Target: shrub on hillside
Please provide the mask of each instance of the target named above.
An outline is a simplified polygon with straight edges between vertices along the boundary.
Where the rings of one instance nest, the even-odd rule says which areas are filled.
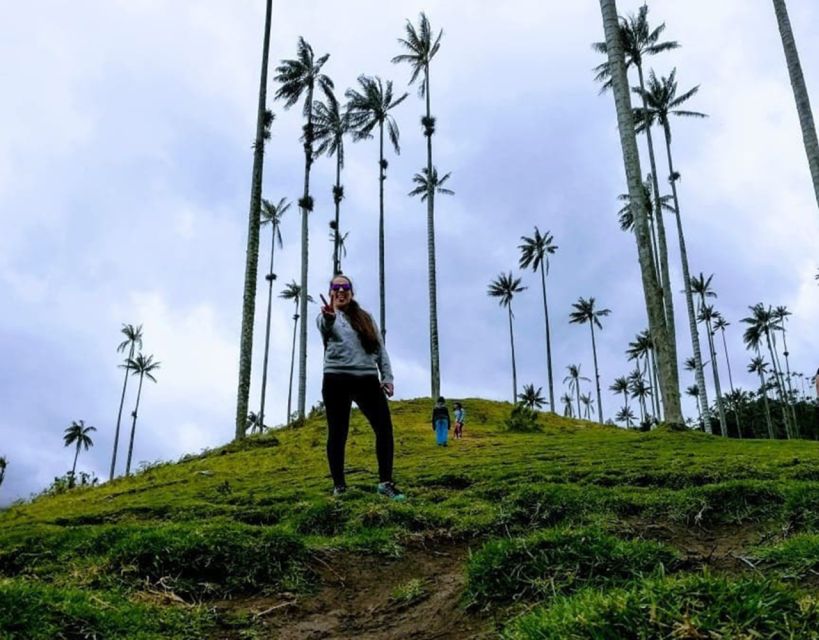
[[[521,403],[517,403],[513,408],[509,416],[504,423],[507,430],[514,432],[521,432],[526,433],[540,431],[541,427],[538,421],[538,412]]]

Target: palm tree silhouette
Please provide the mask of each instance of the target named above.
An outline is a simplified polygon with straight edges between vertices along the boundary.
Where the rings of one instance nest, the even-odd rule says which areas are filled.
[[[594,325],[603,330],[599,318],[607,316],[612,312],[608,309],[595,309],[595,298],[591,296],[588,300],[580,297],[576,303],[573,303],[574,311],[570,313],[570,323],[583,324],[588,323],[590,327],[594,361],[599,423],[603,424],[599,369],[598,365],[594,329]]]
[[[349,230],[343,234],[341,234],[335,229],[331,229],[329,237],[330,241],[333,242],[337,255],[338,273],[341,274],[342,258],[346,258],[347,252],[346,245],[346,241],[349,236]]]
[[[346,109],[342,111],[333,92],[329,91],[326,95],[326,102],[314,101],[314,128],[313,133],[316,146],[315,152],[317,156],[323,154],[336,158],[336,182],[332,190],[335,209],[335,216],[330,225],[333,235],[334,242],[333,259],[333,274],[341,274],[341,263],[339,254],[340,214],[340,204],[344,196],[344,189],[341,183],[341,173],[344,163],[344,137],[350,130],[350,122]]]
[[[282,84],[275,95],[276,99],[283,100],[286,110],[296,104],[304,94],[303,114],[306,119],[302,137],[305,157],[304,186],[303,195],[298,204],[301,211],[301,289],[308,292],[308,217],[313,208],[313,200],[309,192],[311,167],[314,160],[314,127],[313,123],[314,109],[314,92],[317,87],[328,97],[334,87],[331,79],[320,71],[329,57],[329,53],[316,58],[312,48],[301,36],[298,42],[297,59],[285,60],[277,68],[276,81]],[[306,323],[302,322],[300,330],[299,357],[298,415],[304,418],[306,400],[307,330]],[[307,317],[307,300],[305,296],[301,301],[300,316]],[[245,413],[240,416],[244,425]]]
[[[725,333],[726,328],[730,325],[720,313],[716,311],[713,327],[714,334],[717,330],[721,332],[729,380],[730,393],[734,399],[738,398],[735,391],[733,383],[732,372],[729,355],[727,349],[727,343]],[[741,438],[742,431],[740,409],[741,405],[736,402],[732,402],[735,412],[739,437]]]
[[[265,142],[269,138],[273,115],[266,107],[267,95],[268,67],[272,13],[272,0],[266,0],[266,9],[255,140],[250,203],[249,210],[245,274],[243,294],[237,408],[235,420],[235,438],[239,439],[244,437],[244,423],[248,408],[251,377],[253,338],[259,247],[259,233],[261,209],[264,148]]]
[[[748,372],[758,374],[760,382],[760,393],[762,394],[768,431],[769,439],[774,439],[774,434],[770,412],[767,391],[767,383],[765,379],[765,373],[767,373],[767,364],[762,357],[759,355],[752,359],[747,368]]]
[[[802,135],[818,206],[819,204],[819,143],[808,94],[787,10],[785,0],[773,0],[776,17],[785,55],[790,80],[794,94]]]
[[[83,420],[72,421],[71,425],[65,429],[64,438],[64,443],[66,447],[76,444],[76,449],[71,474],[72,483],[75,475],[77,459],[82,446],[86,450],[93,446],[93,442],[89,434],[94,431],[96,431],[96,427],[90,426],[86,427]]]
[[[133,419],[132,423],[126,468],[126,476],[130,474],[136,424],[141,396],[142,385],[145,377],[156,383],[156,379],[153,372],[160,367],[161,362],[154,362],[152,354],[146,357],[141,353],[134,358],[129,360],[125,367],[130,370],[132,375],[139,375],[139,380],[138,393],[134,410],[131,415]]]
[[[567,366],[568,374],[562,381],[569,384],[569,391],[575,393],[577,401],[577,414],[579,418],[581,414],[580,405],[580,381],[583,380],[591,382],[591,380],[581,375],[581,365],[576,365],[572,364]]]
[[[685,428],[681,409],[674,328],[673,321],[669,322],[664,297],[665,293],[658,280],[652,253],[650,236],[645,211],[641,169],[632,113],[623,38],[614,0],[600,0],[601,13],[605,35],[605,51],[608,57],[607,69],[611,79],[624,165],[630,195],[634,208],[635,224],[634,228],[641,276],[650,330],[657,353],[666,423],[674,428]]]
[[[426,110],[421,122],[427,146],[427,161],[425,172],[427,179],[427,197],[421,199],[427,203],[427,227],[428,275],[430,308],[431,397],[437,398],[440,394],[439,342],[437,312],[437,295],[435,250],[434,205],[436,189],[435,173],[432,150],[432,139],[435,129],[435,118],[431,116],[430,101],[430,63],[439,50],[442,30],[435,36],[426,15],[422,11],[417,28],[407,19],[405,28],[406,36],[397,40],[406,53],[393,57],[392,63],[408,63],[412,70],[409,85],[413,84],[422,74],[423,78],[419,86],[419,96],[425,99]]]
[[[700,395],[699,388],[696,384],[686,387],[685,393],[696,400],[697,407],[698,411],[698,416],[699,424],[703,424],[703,420],[702,411],[700,407]]]
[[[527,384],[529,385],[524,385],[522,393],[517,396],[520,402],[530,409],[541,409],[545,402],[545,400],[541,395],[542,387],[535,388],[533,384]]]
[[[592,398],[590,393],[588,394],[581,394],[580,399],[581,403],[584,408],[584,416],[586,420],[591,420],[591,411],[593,407],[594,402]]]
[[[649,416],[646,408],[646,398],[652,395],[651,387],[647,385],[645,380],[639,370],[635,370],[629,377],[630,393],[632,398],[637,398],[641,411],[641,422],[645,422]]]
[[[289,380],[288,398],[286,424],[290,424],[292,412],[292,393],[294,369],[296,340],[296,334],[298,323],[300,316],[299,312],[301,299],[301,287],[295,281],[291,281],[280,294],[279,297],[286,300],[293,300],[295,304],[295,308],[293,318],[294,323]],[[313,301],[312,297],[308,295],[307,298],[309,302]]]
[[[513,404],[518,397],[517,390],[516,365],[514,343],[512,301],[515,294],[521,292],[528,287],[521,286],[521,278],[513,278],[511,270],[508,275],[501,273],[495,280],[490,283],[488,290],[488,296],[499,298],[499,305],[507,308],[508,312],[510,335],[512,362],[513,392]]]
[[[654,201],[652,183],[650,176],[643,183],[643,198],[644,214],[649,223],[649,227],[651,234],[651,247],[655,265],[659,264],[658,249],[655,228],[653,222],[654,216],[652,202]],[[618,200],[625,203],[618,212],[618,218],[621,230],[634,232],[634,219],[630,193],[618,194]],[[659,200],[662,210],[670,212],[674,212],[674,208],[670,203],[672,199],[670,195],[660,196]]]
[[[661,414],[660,407],[660,400],[658,390],[657,365],[654,357],[655,351],[654,344],[648,330],[646,329],[636,335],[634,341],[629,343],[626,353],[629,361],[636,360],[638,369],[640,366],[640,358],[643,357],[642,375],[647,375],[649,387],[652,391],[652,412],[658,416]]]
[[[672,210],[675,214],[680,252],[690,332],[694,356],[697,365],[695,371],[698,387],[702,389],[702,404],[706,421],[711,420],[708,416],[708,405],[703,363],[700,347],[697,322],[690,283],[690,275],[688,258],[681,218],[677,184],[680,177],[674,168],[671,151],[671,132],[669,116],[705,118],[707,114],[677,108],[686,102],[698,92],[698,86],[677,97],[676,68],[666,77],[662,77],[658,80],[653,70],[649,74],[648,90],[642,88],[638,90],[643,99],[643,108],[635,110],[635,119],[638,131],[643,130],[648,132],[653,124],[659,123],[664,131],[669,177],[674,205]]]
[[[786,368],[786,376],[788,391],[788,403],[790,407],[796,437],[799,437],[799,427],[793,400],[794,395],[791,380],[791,375],[789,363],[789,353],[787,345],[786,332],[786,324],[788,316],[792,315],[786,306],[778,306],[772,310],[772,317],[776,322],[778,330],[782,332],[783,342],[783,354],[785,358]],[[772,335],[775,345],[775,332]]]
[[[127,349],[129,354],[125,360],[126,365],[133,356],[136,348],[141,349],[143,345],[142,338],[142,325],[136,326],[129,324],[123,324],[121,332],[126,338],[117,347],[117,352],[123,352]],[[109,482],[114,477],[122,415],[128,379],[128,372],[126,367],[120,405],[118,412],[110,471],[109,476]]]
[[[563,417],[574,417],[573,407],[572,405],[573,399],[569,393],[564,393],[560,398],[560,402],[562,403],[564,408],[563,413]]]
[[[536,226],[532,237],[521,236],[522,244],[518,247],[521,252],[519,263],[521,269],[531,267],[534,272],[540,271],[541,279],[545,322],[548,378],[550,409],[555,412],[551,350],[550,329],[545,278],[549,270],[549,256],[555,253],[558,248],[553,242],[552,234],[548,231],[542,234]]]
[[[614,381],[608,389],[616,394],[622,394],[624,401],[624,407],[628,409],[628,391],[629,387],[628,378],[624,376],[616,377]]]
[[[362,75],[358,77],[360,92],[350,88],[345,94],[348,99],[348,112],[354,139],[359,140],[371,138],[373,129],[378,126],[379,136],[379,283],[380,305],[380,326],[383,342],[386,340],[385,250],[384,213],[384,185],[388,163],[384,156],[384,128],[386,123],[390,142],[396,154],[400,154],[399,131],[396,121],[390,112],[409,95],[405,93],[399,97],[394,97],[392,81],[382,82],[381,78]]]
[[[709,355],[712,367],[721,434],[727,438],[727,426],[722,397],[715,346],[714,345],[711,321],[713,317],[713,306],[707,309],[706,298],[716,298],[717,296],[711,286],[713,274],[706,278],[702,272],[699,276],[689,277],[689,287],[693,295],[698,296],[697,320],[705,323],[709,348]],[[708,426],[708,416],[704,410],[704,417]]]
[[[283,198],[275,205],[266,200],[262,200],[261,224],[270,226],[272,231],[271,238],[271,245],[270,268],[269,272],[265,277],[268,283],[268,302],[267,306],[263,370],[260,406],[258,417],[260,423],[264,422],[269,350],[272,304],[272,292],[273,282],[276,278],[274,271],[274,256],[276,243],[282,249],[282,240],[280,228],[284,213],[291,207],[290,203]]]
[[[623,406],[618,412],[614,418],[619,422],[625,422],[627,428],[631,428],[632,423],[635,419],[633,412],[628,406]]]

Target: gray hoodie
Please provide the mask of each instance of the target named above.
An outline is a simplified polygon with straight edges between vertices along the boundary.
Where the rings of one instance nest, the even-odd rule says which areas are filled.
[[[343,311],[337,310],[334,317],[320,313],[317,318],[317,325],[321,333],[326,346],[324,358],[324,373],[346,374],[362,376],[369,375],[380,375],[381,383],[393,383],[393,376],[389,357],[381,339],[381,335],[375,322],[373,321],[379,341],[379,347],[377,351],[371,354],[366,352],[355,330],[351,325]]]

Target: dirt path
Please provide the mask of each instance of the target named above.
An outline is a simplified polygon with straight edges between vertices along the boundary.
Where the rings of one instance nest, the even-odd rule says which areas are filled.
[[[383,559],[344,553],[334,553],[319,559],[315,566],[321,578],[319,593],[302,597],[233,601],[228,608],[248,611],[258,614],[260,638],[283,640],[384,640],[388,639],[447,640],[483,639],[494,637],[492,621],[464,611],[459,605],[466,580],[465,570],[468,546],[463,543],[408,549],[400,559]],[[411,591],[417,596],[407,602],[398,601],[393,596],[396,590],[412,582],[417,587]]]

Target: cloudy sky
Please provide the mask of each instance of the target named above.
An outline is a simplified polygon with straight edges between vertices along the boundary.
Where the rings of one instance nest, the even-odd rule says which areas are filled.
[[[71,467],[73,451],[62,446],[62,431],[75,419],[97,427],[92,451],[80,455],[79,468],[107,478],[123,372],[116,348],[123,322],[144,325],[144,351],[162,362],[157,384],[146,383],[137,428],[134,462],[172,459],[232,438],[247,220],[264,9],[262,0],[46,0],[7,7],[0,53],[4,96],[0,103],[0,305],[0,453],[10,461],[0,503],[31,495]],[[485,294],[488,282],[517,265],[519,238],[537,226],[552,232],[559,247],[549,275],[557,395],[568,363],[593,376],[588,328],[567,324],[571,303],[589,295],[611,310],[598,341],[603,385],[630,370],[623,349],[646,324],[634,239],[619,230],[616,213],[625,184],[612,97],[598,95],[591,70],[601,60],[588,45],[603,38],[599,2],[474,1],[470,3],[351,0],[340,2],[305,1],[275,4],[270,59],[294,57],[299,34],[330,59],[325,68],[340,91],[354,85],[359,74],[377,74],[405,88],[410,70],[390,63],[406,20],[425,10],[444,36],[432,70],[435,162],[457,194],[436,200],[442,392],[451,397],[511,398],[511,370],[506,312]],[[811,374],[819,364],[819,291],[813,277],[819,267],[819,219],[771,2],[736,0],[653,0],[649,18],[684,46],[649,62],[662,75],[677,67],[681,90],[702,85],[690,107],[710,114],[709,120],[674,123],[675,161],[682,176],[680,195],[692,272],[714,273],[718,308],[732,324],[727,333],[736,383],[750,389],[739,321],[753,302],[787,305],[793,313],[789,336],[792,368]],[[429,394],[425,206],[406,196],[426,157],[419,122],[423,104],[413,90],[395,113],[401,132],[401,156],[388,155],[387,210],[388,341],[399,399]],[[360,303],[377,313],[377,143],[348,143],[342,225],[350,232],[345,270],[354,278]],[[299,112],[274,103],[275,121],[265,163],[264,192],[268,199],[299,198],[303,177]],[[528,272],[514,305],[519,382],[546,386],[542,307],[537,280]],[[324,290],[332,260],[327,224],[332,214],[333,161],[322,159],[314,164],[310,270],[312,296]],[[293,307],[274,300],[268,414],[271,424],[284,421]],[[789,0],[791,18],[814,105],[819,101],[819,7],[811,0]],[[295,206],[283,222],[284,247],[276,256],[277,290],[299,274],[299,220]],[[308,406],[319,400],[322,349],[310,317]],[[252,407],[258,404],[266,288],[259,287]],[[691,354],[682,295],[676,297],[680,356]],[[682,289],[675,234],[671,234],[672,279]],[[603,414],[612,416],[620,404],[606,391]],[[261,265],[269,260],[269,235],[263,235]],[[635,12],[639,3],[619,1],[620,13]],[[125,414],[133,407],[135,385],[130,384]]]

